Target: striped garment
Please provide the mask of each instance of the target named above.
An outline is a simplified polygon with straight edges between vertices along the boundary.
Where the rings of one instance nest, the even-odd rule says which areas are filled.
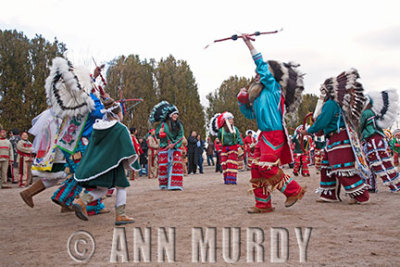
[[[182,153],[180,149],[161,149],[158,154],[159,172],[159,185],[160,189],[177,190],[183,190],[183,170],[182,157]]]
[[[231,146],[222,146],[221,159],[221,164],[223,171],[224,183],[227,184],[236,184],[237,179],[238,165],[238,145],[233,145]]]
[[[339,133],[334,133],[329,139],[327,143],[321,165],[321,175],[320,186],[316,191],[316,193],[320,193],[320,198],[325,201],[336,201],[340,200],[339,194],[340,192],[340,185],[342,185],[346,194],[360,202],[365,202],[370,198],[367,189],[368,187],[358,173],[358,171],[355,165],[355,158],[346,129],[342,129]]]
[[[10,141],[4,138],[0,138],[0,161],[3,161],[14,160],[14,154],[12,145]]]
[[[365,178],[365,183],[369,185],[372,192],[377,192],[376,179],[379,176],[382,180],[384,185],[388,186],[392,192],[396,192],[400,190],[400,176],[395,166],[393,165],[392,158],[388,152],[388,145],[384,137],[378,134],[374,134],[366,139],[363,148],[369,166],[371,171],[372,175],[366,179]]]

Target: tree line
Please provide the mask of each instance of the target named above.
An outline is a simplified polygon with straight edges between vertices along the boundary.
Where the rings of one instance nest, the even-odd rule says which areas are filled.
[[[41,35],[37,35],[32,39],[27,38],[23,33],[15,30],[0,31],[0,122],[5,129],[10,129],[17,128],[21,130],[26,130],[30,128],[31,120],[47,107],[44,84],[49,72],[48,68],[53,58],[57,56],[62,56],[66,49],[65,44],[61,43],[56,39],[52,42],[45,40]]]
[[[104,89],[116,100],[120,99],[120,88],[124,99],[140,98],[144,101],[134,106],[135,102],[125,102],[127,112],[123,122],[129,127],[133,126],[137,128],[140,136],[145,135],[149,129],[156,126],[148,124],[148,118],[153,106],[163,99],[177,106],[180,112],[179,118],[184,126],[185,134],[187,137],[193,129],[204,137],[208,129],[208,121],[216,112],[231,111],[235,117],[235,124],[243,134],[248,129],[256,130],[256,122],[245,119],[239,110],[236,97],[240,88],[244,87],[250,82],[250,78],[233,76],[222,82],[220,86],[206,96],[210,106],[204,109],[201,104],[196,81],[188,63],[184,60],[179,60],[170,55],[157,61],[153,59],[143,59],[138,55],[117,56],[109,62],[106,74],[107,85]],[[0,30],[0,123],[6,129],[17,128],[23,130],[30,129],[32,119],[47,108],[44,84],[49,72],[49,67],[53,58],[64,55],[67,50],[67,45],[55,39],[51,42],[38,35],[30,39],[21,32],[14,30]],[[299,124],[307,113],[314,110],[317,96],[306,94],[303,98],[303,102],[298,111],[298,120],[290,123],[289,127],[294,128]]]

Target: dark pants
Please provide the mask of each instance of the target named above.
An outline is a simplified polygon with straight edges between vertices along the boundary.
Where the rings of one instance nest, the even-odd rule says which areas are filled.
[[[221,172],[222,174],[222,167],[220,161],[220,156],[218,152],[215,152],[216,158],[216,165],[215,163],[216,168],[216,172]]]
[[[207,162],[209,167],[211,165],[212,163],[213,167],[214,165],[213,155],[207,155]],[[210,165],[210,161],[211,163]]]
[[[197,165],[199,168],[199,172],[202,173],[203,173],[203,161],[204,161],[202,156],[198,156],[197,159]]]
[[[191,174],[193,172],[195,175],[197,168],[197,163],[195,157],[196,157],[195,153],[188,153],[188,174]]]

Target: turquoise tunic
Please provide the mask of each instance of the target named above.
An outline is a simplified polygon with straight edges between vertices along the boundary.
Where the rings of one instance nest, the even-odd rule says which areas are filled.
[[[320,114],[315,122],[307,131],[309,133],[315,133],[323,130],[325,135],[338,130],[338,128],[345,127],[345,123],[343,119],[343,115],[339,106],[338,103],[333,100],[329,99],[324,105]]]
[[[376,126],[375,118],[375,114],[371,109],[367,109],[362,112],[360,126],[361,124],[362,138],[363,140],[375,134],[375,133],[379,134],[384,137],[385,137],[385,135],[382,129],[377,125]]]
[[[238,144],[243,145],[243,141],[239,131],[234,125],[235,133],[232,133],[225,131],[224,127],[220,128],[218,133],[218,137],[221,142],[223,146],[230,146]]]
[[[249,119],[256,119],[258,128],[262,131],[266,131],[283,130],[282,119],[282,105],[281,107],[282,94],[280,86],[270,71],[267,63],[263,61],[261,53],[258,53],[252,57],[257,67],[256,71],[260,76],[260,81],[264,86],[259,96],[255,100],[252,107],[250,108],[239,102],[239,106],[240,110],[245,117]]]
[[[182,144],[184,133],[183,125],[179,122],[180,126],[180,131],[176,132],[177,133],[172,133],[170,130],[167,122],[164,122],[159,125],[156,130],[156,135],[160,140],[160,147],[163,148],[167,147],[169,143],[168,144],[168,140],[171,144],[178,143],[174,146],[177,150]],[[164,128],[164,132],[168,135],[164,138],[160,138],[159,133],[160,135],[160,130],[163,125]]]

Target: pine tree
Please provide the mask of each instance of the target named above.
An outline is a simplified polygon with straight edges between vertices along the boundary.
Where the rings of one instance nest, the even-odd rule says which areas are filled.
[[[18,128],[22,130],[26,130],[30,128],[32,119],[47,108],[44,86],[44,82],[49,73],[48,67],[52,59],[57,56],[61,56],[66,50],[66,46],[55,39],[53,43],[49,42],[39,35],[30,40],[21,32],[6,30],[0,32],[0,119],[5,129],[11,129]]]
[[[157,94],[153,79],[154,60],[140,60],[139,55],[129,55],[128,57],[120,56],[112,61],[107,73],[107,80],[108,84],[105,90],[116,100],[120,99],[119,88],[121,88],[124,99],[142,98],[143,102],[137,104],[137,102],[125,102],[126,112],[124,118],[124,123],[129,127],[135,127],[138,131],[138,136],[145,136],[149,128],[148,121],[148,117],[152,108],[158,101]]]
[[[29,62],[29,41],[25,34],[15,31],[0,31],[0,91],[1,97],[0,108],[1,122],[6,130],[7,129],[18,127],[19,128],[26,128],[26,122],[27,108],[25,104],[28,101],[25,95],[25,91],[30,84],[31,72],[31,68]]]
[[[177,106],[180,112],[179,119],[184,126],[185,136],[188,136],[192,130],[194,130],[201,135],[204,140],[205,136],[205,120],[204,111],[200,101],[197,84],[190,68],[186,61],[182,60],[176,60],[171,54],[168,58],[160,60],[155,71],[156,84],[159,98],[161,100],[165,100]]]

